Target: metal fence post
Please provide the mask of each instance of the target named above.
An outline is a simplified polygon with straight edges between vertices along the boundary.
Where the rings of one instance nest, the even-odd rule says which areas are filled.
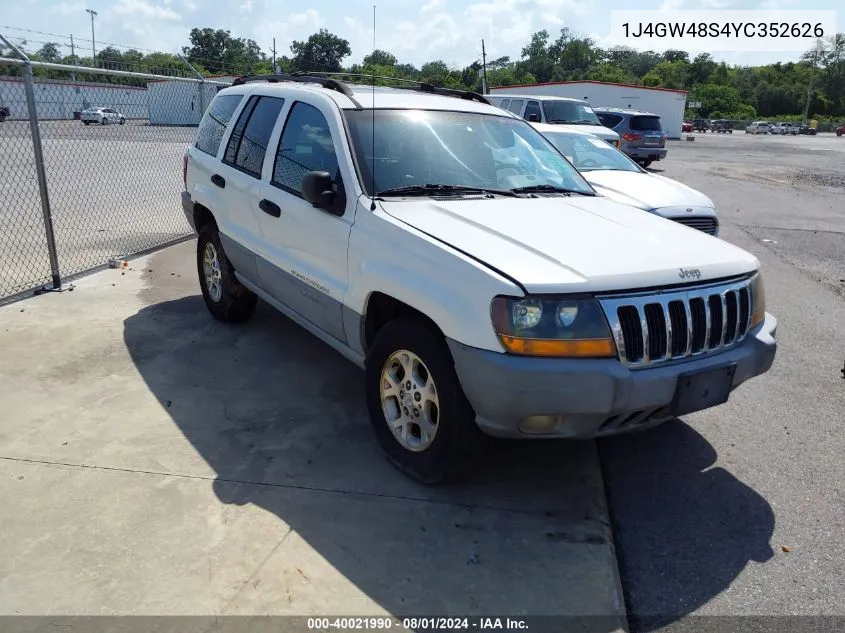
[[[24,67],[24,81],[29,117],[39,189],[50,263],[53,289],[61,289],[61,280],[48,190],[36,104],[33,86],[33,74],[32,67],[28,62]]]
[[[179,59],[198,77],[199,81],[198,85],[199,121],[201,120],[205,110],[205,102],[204,85],[205,77],[181,55],[178,55]]]
[[[24,60],[24,85],[34,153],[35,164],[44,223],[53,286],[55,290],[61,289],[61,279],[50,204],[46,176],[34,89],[33,71],[29,57],[0,34],[0,38]]]

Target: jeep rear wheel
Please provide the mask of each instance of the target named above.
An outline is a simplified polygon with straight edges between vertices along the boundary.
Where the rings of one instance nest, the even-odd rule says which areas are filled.
[[[257,296],[240,283],[235,276],[233,267],[225,255],[217,229],[212,223],[202,227],[197,244],[197,263],[200,285],[207,308],[215,319],[229,323],[236,323],[248,320],[254,311],[257,303]]]
[[[446,342],[420,319],[400,318],[385,325],[379,332],[368,354],[366,366],[366,397],[370,419],[377,438],[388,458],[398,469],[418,482],[433,485],[463,478],[470,472],[487,440],[475,422],[475,414],[462,391]]]

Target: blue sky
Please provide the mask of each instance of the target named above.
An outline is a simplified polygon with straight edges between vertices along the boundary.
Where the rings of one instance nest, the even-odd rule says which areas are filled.
[[[78,45],[90,47],[91,27],[86,8],[96,9],[96,40],[176,53],[186,43],[190,27],[201,26],[230,29],[234,35],[254,38],[268,53],[274,36],[279,53],[288,54],[291,40],[305,38],[322,26],[350,41],[353,54],[345,63],[358,61],[372,49],[372,0],[0,0],[0,31],[8,37],[29,39],[28,49],[38,49],[42,40],[56,40],[69,45],[69,40],[29,33],[9,27],[73,35]],[[393,52],[401,62],[419,64],[436,58],[462,67],[481,57],[480,39],[486,40],[488,59],[506,55],[517,58],[532,32],[545,28],[555,35],[564,24],[576,33],[592,35],[599,43],[609,42],[611,9],[834,9],[840,3],[836,0],[642,0],[634,6],[623,0],[379,0],[377,4],[377,47]],[[761,63],[798,59],[798,53],[716,53],[713,57],[735,63]],[[841,14],[837,31],[845,31]]]

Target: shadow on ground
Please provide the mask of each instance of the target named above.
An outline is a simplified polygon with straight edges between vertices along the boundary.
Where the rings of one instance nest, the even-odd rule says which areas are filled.
[[[631,632],[673,630],[672,623],[691,613],[728,588],[749,563],[765,563],[773,557],[770,541],[775,523],[774,511],[765,499],[723,467],[716,465],[717,451],[693,428],[679,419],[640,434],[602,440],[599,444]]]
[[[589,611],[597,605],[611,611],[617,601],[608,528],[593,443],[494,443],[484,468],[471,483],[433,489],[419,486],[398,473],[382,456],[370,429],[362,396],[363,373],[305,331],[261,302],[251,322],[243,326],[225,326],[212,321],[199,294],[152,304],[124,321],[124,341],[140,374],[186,438],[215,472],[214,492],[226,504],[253,504],[278,516],[283,521],[267,545],[268,557],[234,600],[235,612],[274,613],[324,608],[338,590],[337,603],[346,613],[359,612],[368,598],[395,615],[422,614],[457,614],[608,615]],[[315,584],[309,601],[290,604],[297,597],[279,587],[282,576],[304,583],[301,572],[315,569],[323,577],[308,579]],[[285,551],[292,539],[303,539],[310,547],[307,558],[291,559]],[[613,621],[594,620],[588,628],[599,633],[615,629]],[[358,589],[350,598],[348,581]]]

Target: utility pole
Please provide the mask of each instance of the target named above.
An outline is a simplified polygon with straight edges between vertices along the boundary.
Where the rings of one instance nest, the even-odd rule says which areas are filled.
[[[78,66],[77,61],[75,58],[75,49],[74,45],[73,34],[70,35],[71,49],[71,56],[73,60],[73,64],[76,66],[77,64]],[[74,72],[72,73],[71,74],[71,78],[74,82],[76,78],[75,76],[75,72]]]
[[[98,12],[90,9],[86,9],[86,13],[87,12],[91,14],[91,21],[92,43],[92,56],[94,60],[95,66],[96,68],[96,52],[95,47],[94,24],[94,19]]]
[[[273,56],[272,69],[273,67],[273,73],[276,74],[278,73],[276,62],[276,41],[274,37],[273,39],[273,46],[272,50]]]
[[[488,94],[487,66],[486,65],[486,56],[485,43],[482,38],[482,59],[483,65],[482,90],[482,94]]]

